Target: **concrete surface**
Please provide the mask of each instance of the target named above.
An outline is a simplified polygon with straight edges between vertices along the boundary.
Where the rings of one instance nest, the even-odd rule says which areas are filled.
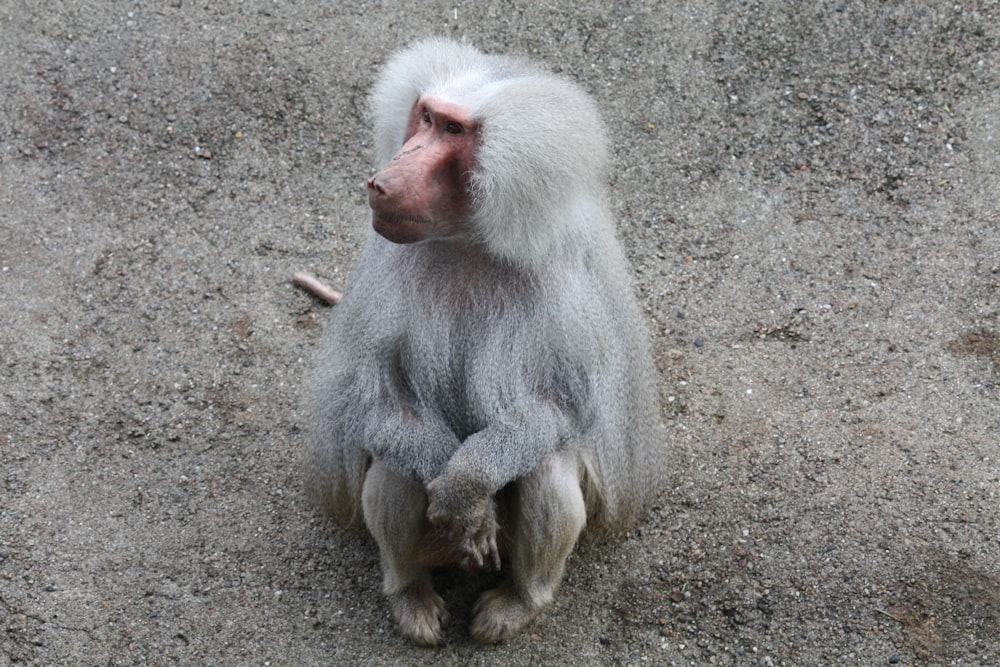
[[[967,1],[485,2],[80,2],[0,2],[0,665],[567,665],[1000,665],[1000,80],[1000,3]],[[419,650],[397,636],[378,591],[377,556],[370,541],[331,526],[303,502],[297,461],[305,427],[299,394],[326,309],[289,283],[293,270],[310,270],[337,287],[353,263],[367,221],[363,183],[371,164],[364,94],[393,48],[431,34],[462,37],[487,50],[531,55],[580,82],[596,96],[611,132],[614,160],[609,185],[655,345],[673,474],[649,518],[617,544],[589,546],[573,556],[558,602],[523,635],[496,648],[473,645],[465,632],[476,583],[442,577],[454,620],[442,650]]]

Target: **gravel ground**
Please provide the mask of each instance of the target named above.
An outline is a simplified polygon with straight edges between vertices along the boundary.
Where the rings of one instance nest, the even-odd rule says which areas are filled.
[[[419,665],[1000,665],[1000,75],[1000,3],[814,1],[464,3],[152,2],[76,2],[0,2],[0,665]],[[300,391],[327,309],[289,283],[293,270],[309,270],[337,287],[353,264],[367,223],[364,188],[372,157],[365,96],[374,75],[394,48],[427,35],[454,35],[487,50],[531,55],[580,82],[599,100],[615,154],[608,184],[654,341],[672,473],[650,516],[619,542],[585,546],[573,556],[557,603],[522,635],[495,648],[474,645],[465,630],[478,582],[441,577],[453,618],[445,648],[419,650],[398,637],[380,595],[375,546],[317,516],[302,497],[298,458],[305,428]]]

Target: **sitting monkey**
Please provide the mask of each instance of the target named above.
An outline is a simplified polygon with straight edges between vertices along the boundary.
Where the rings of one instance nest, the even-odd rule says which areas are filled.
[[[429,40],[402,51],[387,64],[371,95],[378,173],[367,182],[373,230],[325,333],[311,385],[312,432],[307,458],[307,488],[318,504],[346,526],[363,522],[379,544],[387,600],[401,632],[424,645],[440,644],[447,613],[431,582],[430,567],[450,564],[504,572],[501,585],[481,595],[473,613],[472,637],[493,643],[513,635],[551,601],[564,573],[565,562],[581,533],[627,529],[658,490],[663,447],[648,335],[631,289],[631,279],[605,198],[605,133],[593,101],[575,84],[515,58],[490,55],[451,41]]]

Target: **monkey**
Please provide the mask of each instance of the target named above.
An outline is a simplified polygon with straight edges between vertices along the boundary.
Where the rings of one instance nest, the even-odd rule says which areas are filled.
[[[498,586],[481,594],[472,611],[471,638],[491,644],[513,636],[551,602],[565,572],[566,560],[582,536],[606,536],[629,529],[656,495],[663,474],[664,446],[648,336],[604,191],[607,154],[605,130],[593,99],[577,84],[512,56],[484,54],[470,45],[432,38],[403,49],[386,63],[371,92],[376,174],[366,182],[372,224],[339,303],[334,307],[318,348],[309,394],[312,427],[305,458],[307,492],[322,510],[347,527],[364,525],[377,543],[387,604],[401,633],[421,645],[441,644],[449,612],[431,582],[431,569],[447,565],[470,573],[497,572]]]

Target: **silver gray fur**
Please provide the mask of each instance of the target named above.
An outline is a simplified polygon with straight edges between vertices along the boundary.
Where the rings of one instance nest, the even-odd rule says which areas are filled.
[[[307,459],[308,489],[319,506],[347,526],[362,521],[362,489],[373,458],[423,488],[438,477],[452,507],[481,503],[536,470],[554,453],[565,454],[578,463],[588,532],[627,529],[656,492],[663,444],[648,336],[632,291],[631,279],[604,196],[605,133],[594,103],[577,85],[513,58],[487,55],[450,41],[429,41],[400,52],[387,64],[372,94],[378,169],[401,148],[408,114],[419,97],[430,92],[465,105],[481,122],[476,172],[472,176],[473,214],[466,237],[397,246],[371,231],[341,303],[333,308],[311,383],[312,434]],[[499,530],[502,538],[506,521],[501,510]]]

